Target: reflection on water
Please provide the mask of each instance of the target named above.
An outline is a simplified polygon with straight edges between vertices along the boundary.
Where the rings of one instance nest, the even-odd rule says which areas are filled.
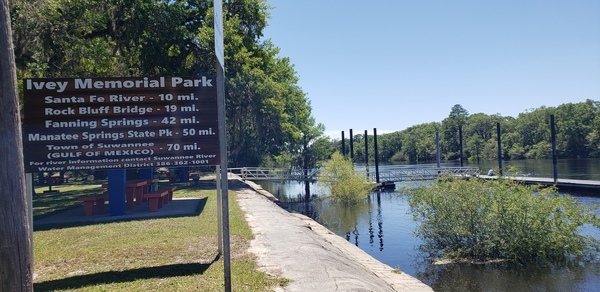
[[[557,174],[559,179],[571,179],[594,180],[600,181],[600,158],[587,158],[583,159],[557,159]],[[503,161],[503,174],[508,176],[512,175],[553,178],[553,163],[551,159],[540,159],[538,160],[521,160]],[[464,163],[464,167],[478,167],[482,174],[486,174],[489,169],[495,169],[499,166],[497,161],[482,161],[478,163],[468,161]],[[392,165],[386,164],[380,165],[380,171],[385,171],[386,168],[391,166],[396,167],[400,167],[404,166],[408,168],[421,167],[436,167],[437,163],[428,163],[424,164],[396,164]],[[461,162],[445,162],[440,164],[441,167],[459,167]],[[355,164],[357,169],[364,170],[365,165],[360,163]],[[372,165],[369,170],[374,171]]]
[[[600,159],[596,158],[587,158],[585,159],[559,159],[557,162],[557,170],[558,178],[565,179],[600,180]],[[503,168],[506,170],[512,168],[518,170],[518,174],[527,176],[553,178],[553,167],[552,160],[546,159],[538,160],[523,160],[503,161]],[[497,162],[488,161],[477,164],[467,162],[464,166],[473,166],[478,167],[483,171],[499,167]],[[458,166],[460,163],[450,163],[446,166]],[[508,175],[512,175],[509,171]]]
[[[307,215],[385,264],[418,278],[438,291],[600,291],[600,262],[595,262],[560,268],[547,268],[501,264],[476,265],[472,264],[432,265],[425,254],[418,249],[422,242],[414,235],[417,225],[412,219],[406,198],[394,192],[373,192],[364,203],[349,208],[330,203],[323,195],[323,189],[311,183],[311,199],[306,202],[303,183],[291,182],[259,182],[263,187],[278,197],[291,210]],[[600,174],[600,168],[597,173],[584,175],[578,172],[597,168],[599,163],[592,167],[588,162],[582,169],[580,164],[573,172],[573,176],[586,179]],[[600,203],[600,198],[587,196],[574,196],[583,204],[590,206]],[[582,234],[600,237],[600,233],[596,228],[582,229]],[[525,169],[532,173],[545,173],[538,170]],[[414,186],[415,183],[406,183],[402,186]],[[596,208],[596,213],[600,216],[600,211]]]
[[[596,263],[586,265],[560,268],[525,267],[506,264],[497,264],[479,265],[469,264],[434,266],[430,265],[423,271],[416,275],[419,279],[430,285],[435,291],[562,291],[600,291],[600,264]]]

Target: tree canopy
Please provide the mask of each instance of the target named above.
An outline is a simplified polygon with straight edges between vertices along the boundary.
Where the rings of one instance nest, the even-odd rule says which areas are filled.
[[[35,77],[84,77],[171,76],[188,76],[200,74],[216,74],[216,60],[214,49],[213,9],[211,0],[177,1],[153,0],[113,0],[101,1],[79,0],[25,0],[11,2],[11,17],[13,22],[15,55],[19,79]],[[309,100],[297,84],[298,78],[289,59],[279,56],[279,49],[268,40],[262,40],[263,30],[267,25],[269,7],[265,0],[225,1],[223,8],[224,22],[226,108],[228,141],[228,159],[231,166],[255,166],[269,162],[271,158],[291,153],[295,156],[306,156],[307,145],[312,144],[307,138],[315,141],[322,137],[324,127],[313,120]]]
[[[504,160],[517,159],[538,159],[551,158],[550,114],[555,116],[557,152],[559,158],[575,158],[600,157],[600,102],[591,99],[584,102],[563,104],[556,107],[542,107],[525,111],[514,118],[493,114],[477,113],[469,115],[467,110],[459,105],[453,106],[448,117],[440,122],[433,122],[416,125],[401,131],[380,135],[380,144],[379,151],[380,161],[402,161],[417,162],[432,161],[436,160],[435,131],[439,132],[442,160],[459,160],[459,139],[458,130],[459,124],[463,129],[463,144],[464,154],[467,159],[474,161],[497,159],[497,124],[500,124],[502,139],[502,156]],[[364,161],[364,149],[355,146],[356,161]],[[361,135],[355,135],[354,140],[359,146],[365,142]],[[369,157],[374,157],[373,150],[369,149]]]

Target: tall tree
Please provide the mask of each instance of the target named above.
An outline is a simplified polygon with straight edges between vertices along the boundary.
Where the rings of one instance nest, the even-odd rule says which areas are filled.
[[[450,119],[453,119],[458,126],[462,126],[466,121],[467,117],[469,116],[469,112],[461,105],[459,104],[455,104],[451,109],[449,116]]]
[[[600,157],[600,109],[598,109],[596,115],[592,124],[592,131],[588,134],[586,138],[586,142],[590,150],[590,156],[595,157]]]
[[[379,154],[381,161],[389,161],[393,160],[393,157],[402,150],[402,144],[401,131],[398,131],[386,134],[382,134],[378,138],[380,150],[379,148]]]
[[[446,158],[452,160],[456,159],[460,159],[461,143],[459,132],[461,132],[464,124],[466,123],[469,114],[467,110],[459,104],[455,104],[451,109],[451,111],[448,117],[442,121],[443,137],[443,147],[446,153],[447,153]]]
[[[402,152],[406,160],[410,161],[419,162],[430,161],[435,159],[437,150],[435,140],[435,133],[440,127],[439,123],[431,122],[410,127],[403,131],[402,136]]]
[[[559,105],[556,110],[556,120],[558,131],[557,136],[557,144],[560,144],[563,156],[568,157],[588,157],[593,150],[588,142],[587,138],[593,131],[592,127],[599,108],[599,103],[588,100],[584,102],[575,104],[570,103]]]
[[[30,228],[28,221],[21,136],[19,110],[16,85],[16,74],[8,0],[0,0],[0,131],[1,135],[0,152],[0,176],[0,188],[3,192],[0,196],[0,291],[33,291],[32,281],[33,265],[31,246]]]
[[[525,156],[528,158],[547,158],[551,157],[549,117],[556,109],[543,106],[537,109],[529,110],[524,113],[519,114],[515,124],[515,131],[518,132],[521,139],[521,144],[525,151]]]
[[[25,0],[13,2],[14,19],[18,21],[16,40],[20,77],[124,76],[142,76],[212,74],[216,72],[215,62],[212,0],[193,1],[139,0],[128,1],[118,0],[96,1],[74,0]],[[269,41],[261,40],[263,29],[267,26],[268,6],[265,0],[239,0],[226,2],[223,6],[226,68],[226,106],[229,162],[231,166],[250,166],[262,164],[267,158],[298,149],[302,145],[301,128],[310,122],[310,105],[305,95],[297,85],[298,79],[289,59],[278,57],[279,50]]]
[[[496,133],[496,123],[500,121],[501,117],[494,115],[487,115],[482,113],[478,113],[469,116],[468,119],[464,126],[465,136],[469,136],[476,135],[484,141],[488,141],[489,139],[493,138]]]

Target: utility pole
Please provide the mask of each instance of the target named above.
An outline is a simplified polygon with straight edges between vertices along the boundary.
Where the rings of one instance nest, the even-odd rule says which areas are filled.
[[[11,29],[8,0],[0,0],[0,132],[3,136],[0,145],[0,173],[0,185],[3,189],[0,195],[0,291],[33,291],[33,270],[32,239],[27,210],[26,187],[23,161],[21,124],[18,105],[16,71]]]

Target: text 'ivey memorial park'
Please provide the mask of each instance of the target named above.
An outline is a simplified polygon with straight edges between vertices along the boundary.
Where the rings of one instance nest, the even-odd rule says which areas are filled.
[[[219,152],[216,82],[214,77],[189,77],[86,78],[24,79],[24,119],[23,140],[26,172],[164,167],[174,167],[218,164]]]

